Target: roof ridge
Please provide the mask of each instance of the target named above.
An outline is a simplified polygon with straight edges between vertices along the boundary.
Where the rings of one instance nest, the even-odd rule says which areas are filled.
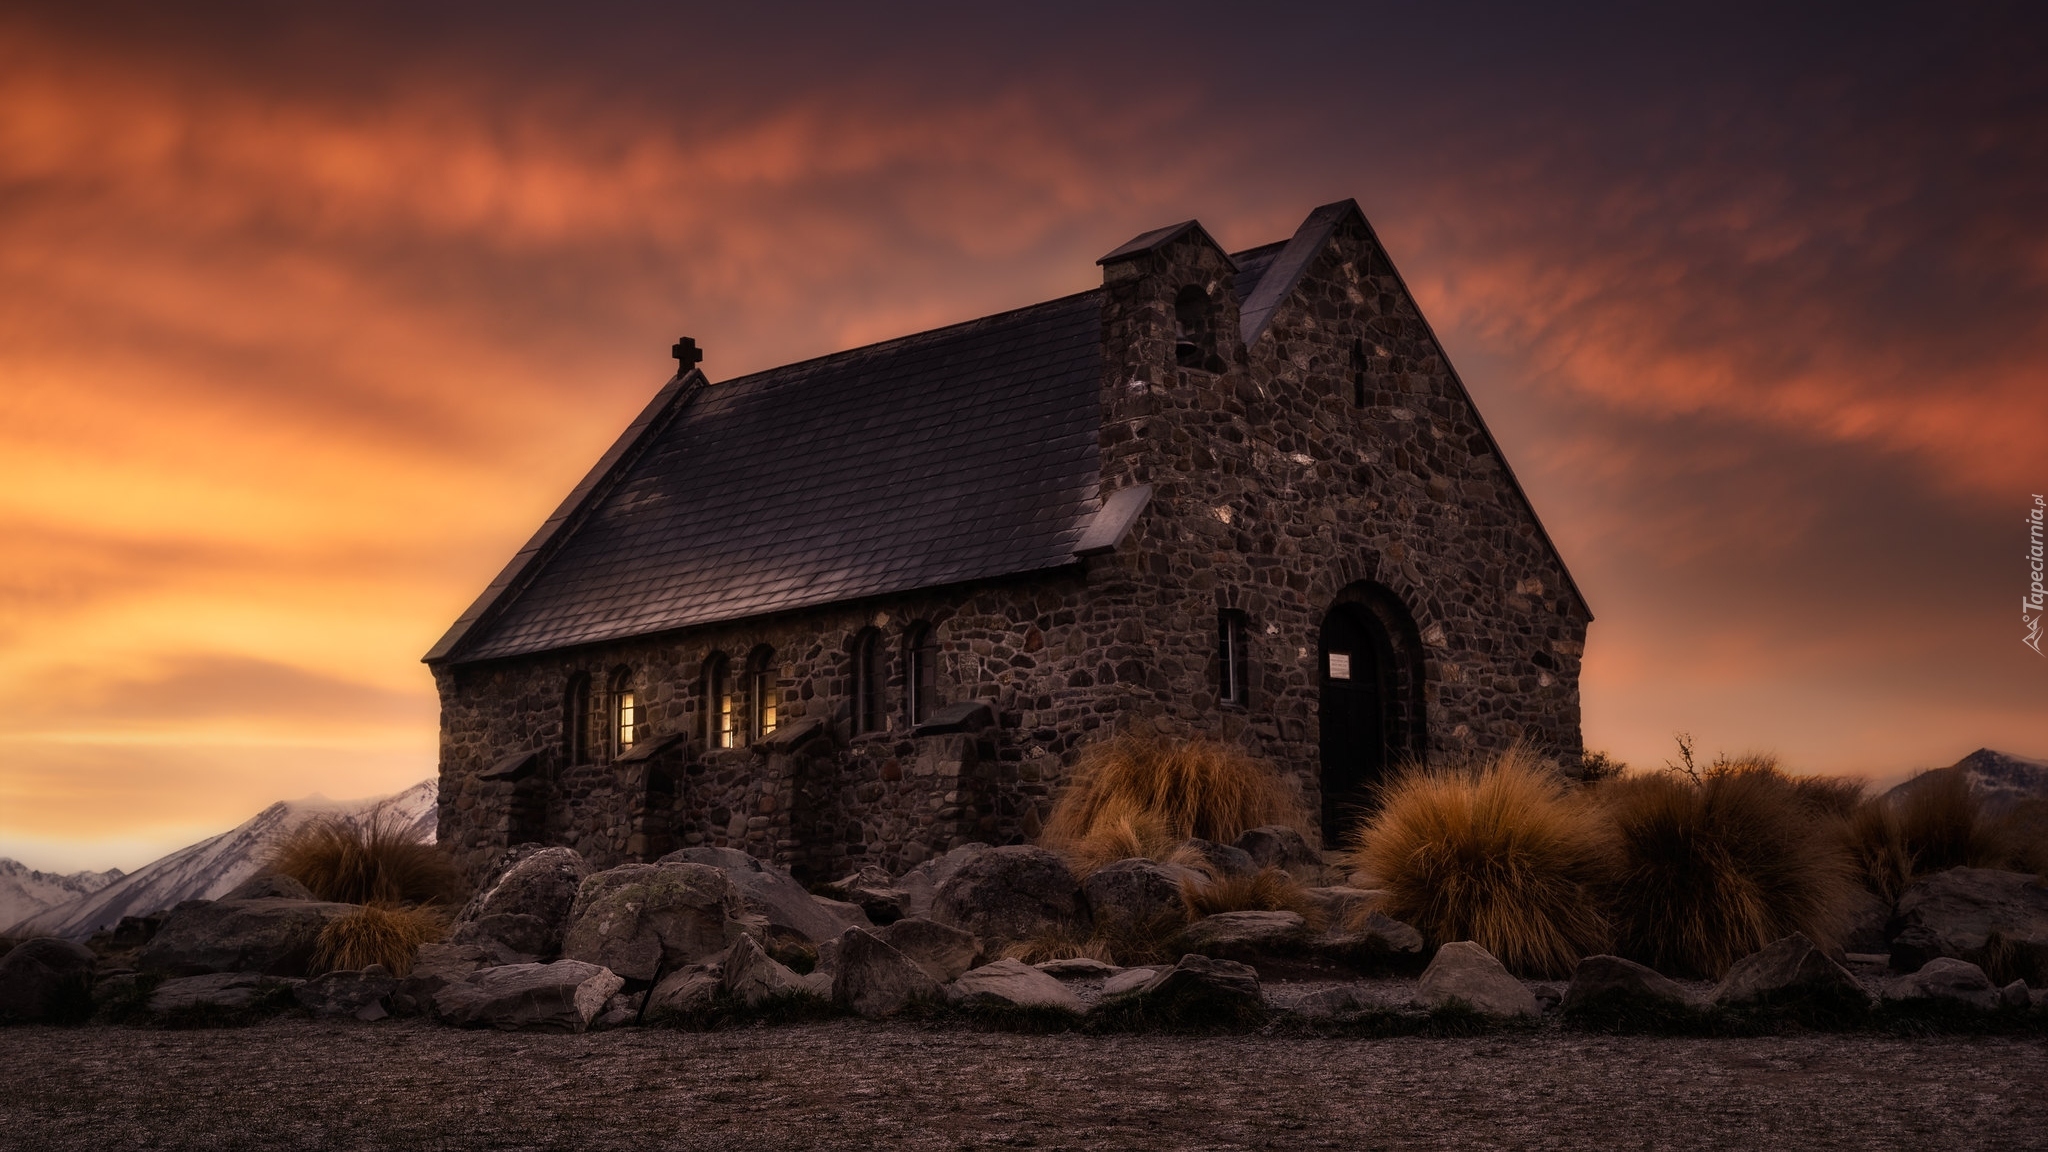
[[[1364,215],[1355,199],[1348,199],[1320,206],[1310,213],[1260,277],[1249,298],[1242,305],[1240,324],[1243,343],[1248,347],[1256,343],[1267,328],[1279,306],[1301,281],[1315,257],[1347,214]]]

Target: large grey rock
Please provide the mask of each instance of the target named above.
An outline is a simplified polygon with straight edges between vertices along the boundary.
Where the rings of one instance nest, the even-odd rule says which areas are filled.
[[[1471,940],[1444,944],[1425,970],[1417,986],[1416,1001],[1425,1007],[1438,1008],[1458,1002],[1487,1016],[1533,1018],[1542,1014],[1536,998],[1526,985],[1511,975],[1490,952]]]
[[[723,963],[688,965],[667,975],[650,990],[645,1006],[645,1016],[651,1022],[674,1016],[686,1016],[710,1008],[724,990]]]
[[[83,1015],[89,1008],[92,977],[97,958],[92,951],[76,943],[50,936],[25,940],[0,957],[0,1022],[32,1022],[61,1020]]]
[[[1242,849],[1199,838],[1191,838],[1180,845],[1173,854],[1174,860],[1198,867],[1205,868],[1220,877],[1249,876],[1259,871],[1259,867],[1249,854]]]
[[[226,900],[276,898],[305,901],[313,901],[318,898],[303,883],[292,877],[280,873],[264,872],[250,877],[220,898]]]
[[[1327,925],[1334,930],[1344,930],[1352,921],[1361,919],[1374,910],[1385,900],[1386,894],[1383,890],[1354,888],[1340,885],[1305,888],[1304,893],[1317,907]]]
[[[1689,1007],[1690,999],[1681,986],[1644,965],[1613,955],[1597,955],[1584,958],[1575,966],[1570,983],[1562,999],[1562,1010],[1572,1014],[1638,1011],[1664,1011]]]
[[[663,857],[657,865],[687,864],[717,868],[723,872],[741,896],[747,912],[764,917],[770,928],[793,934],[813,944],[836,938],[847,926],[867,926],[867,918],[851,905],[828,907],[793,878],[749,856],[730,849],[690,848]]]
[[[369,1020],[379,1019],[388,1014],[387,1000],[397,989],[399,981],[384,966],[373,964],[364,969],[335,971],[310,979],[294,988],[294,997],[299,1005],[318,1017],[353,1017]]]
[[[979,938],[964,930],[918,918],[899,920],[874,932],[876,936],[909,958],[937,983],[943,984],[954,980],[981,961],[983,954]]]
[[[1201,875],[1188,867],[1137,858],[1116,861],[1094,871],[1081,882],[1095,924],[1110,930],[1120,928],[1145,931],[1186,921],[1189,912],[1183,895],[1183,885],[1200,881]]]
[[[445,986],[434,998],[435,1014],[443,1020],[457,1026],[539,1031],[583,1032],[612,996],[623,988],[624,979],[602,966],[566,958],[552,963],[530,963],[480,969],[460,982]]]
[[[1938,957],[1929,961],[1916,972],[1898,977],[1885,983],[1880,997],[1887,1001],[1939,1000],[1960,1003],[1983,1009],[1997,1008],[2001,1000],[2000,990],[1978,965],[1948,957]]]
[[[2015,966],[2030,974],[2030,983],[2048,976],[2048,888],[2032,875],[1988,869],[1955,868],[1918,879],[1901,895],[1897,910],[1898,931],[1890,942],[1893,966],[1900,971],[1916,971],[1930,959],[1946,957],[1968,960],[1988,968]]]
[[[904,893],[903,916],[930,918],[937,892],[966,863],[991,849],[991,845],[971,841],[910,869],[898,879],[897,885]]]
[[[1362,916],[1354,913],[1311,941],[1311,950],[1325,958],[1368,968],[1407,967],[1419,962],[1426,944],[1419,931],[1376,910],[1368,910]]]
[[[1824,1007],[1867,1005],[1870,998],[1855,977],[1803,935],[1795,932],[1734,963],[1712,996],[1717,1005],[1736,1007],[1768,1005],[1808,1005]]]
[[[161,1014],[210,1008],[225,1011],[237,1011],[249,1009],[277,994],[290,990],[295,993],[300,980],[270,976],[255,972],[221,972],[163,980],[151,993],[146,1006],[151,1013]]]
[[[1153,967],[1132,967],[1106,977],[1100,990],[1102,997],[1108,998],[1139,991],[1151,983],[1165,969]]]
[[[823,887],[826,895],[858,906],[871,921],[878,925],[886,925],[904,917],[908,894],[887,871],[873,865],[867,865],[856,872]]]
[[[1085,1011],[1085,1004],[1056,978],[1018,960],[1002,959],[960,975],[945,991],[950,1002],[965,1007],[1003,1006],[1060,1009],[1078,1014]]]
[[[1246,1019],[1263,1013],[1258,973],[1247,964],[1189,954],[1172,967],[1159,972],[1132,995],[1145,1009],[1171,1019]]]
[[[1044,849],[1022,844],[989,849],[968,860],[937,891],[930,919],[971,932],[985,941],[1023,940],[1051,931],[1086,932],[1091,920],[1079,884],[1061,857]]]
[[[269,898],[244,900],[190,901],[178,905],[167,917],[157,933],[137,954],[138,968],[179,976],[221,972],[250,971],[276,976],[305,976],[322,930],[329,923],[355,911],[356,905]]]
[[[913,961],[869,931],[851,927],[839,938],[832,990],[833,1001],[866,1018],[880,1018],[896,1014],[914,1002],[940,1000],[941,986]]]
[[[1124,970],[1116,966],[1090,957],[1069,957],[1040,962],[1032,966],[1042,972],[1061,980],[1092,979],[1105,979],[1113,976]]]
[[[387,1005],[394,1015],[418,1015],[430,1011],[435,994],[448,984],[462,981],[474,972],[484,968],[522,961],[505,959],[499,954],[503,948],[442,942],[422,945],[416,952],[412,966],[388,998]]]
[[[606,1030],[637,1025],[641,1020],[641,1009],[649,993],[643,991],[631,993],[624,992],[613,994],[587,1026],[590,1031]]]
[[[524,851],[507,863],[459,914],[451,938],[456,944],[496,941],[516,952],[545,959],[558,954],[567,922],[582,883],[592,872],[582,855],[569,848],[556,846]]]
[[[695,863],[631,864],[590,875],[582,883],[573,906],[561,950],[564,958],[603,967],[626,979],[652,982],[659,974],[724,953],[744,932],[744,905],[726,870]]]
[[[1299,955],[1307,950],[1310,934],[1304,918],[1296,913],[1284,911],[1238,911],[1213,914],[1191,922],[1179,935],[1179,945],[1184,951],[1255,965],[1262,960]]]
[[[797,973],[772,958],[750,937],[742,936],[731,948],[723,962],[723,986],[727,995],[752,1007],[765,1001],[810,993],[810,988]]]
[[[1322,878],[1326,867],[1321,852],[1312,846],[1299,830],[1286,826],[1270,825],[1246,830],[1235,842],[1234,846],[1247,854],[1257,868],[1277,867],[1305,881],[1316,882]]]

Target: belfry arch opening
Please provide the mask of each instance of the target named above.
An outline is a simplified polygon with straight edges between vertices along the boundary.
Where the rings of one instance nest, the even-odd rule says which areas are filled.
[[[1427,739],[1421,640],[1414,616],[1395,592],[1375,582],[1358,582],[1339,592],[1326,612],[1319,636],[1319,700],[1321,821],[1325,846],[1342,846],[1374,804],[1377,790],[1402,764],[1427,758]]]

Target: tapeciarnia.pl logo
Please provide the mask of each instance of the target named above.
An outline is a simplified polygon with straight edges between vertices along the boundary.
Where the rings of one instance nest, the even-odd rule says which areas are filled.
[[[2044,589],[2044,512],[2048,512],[2048,502],[2042,494],[2034,494],[2028,517],[2030,543],[2028,557],[2031,579],[2028,593],[2023,599],[2022,619],[2025,632],[2022,643],[2040,655],[2048,655],[2042,650],[2044,608],[2048,608],[2048,589]]]

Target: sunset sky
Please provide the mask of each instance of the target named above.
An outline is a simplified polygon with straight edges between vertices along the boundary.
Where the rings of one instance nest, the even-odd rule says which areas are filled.
[[[0,853],[41,868],[133,867],[289,796],[387,793],[434,774],[436,702],[421,656],[671,373],[670,342],[694,335],[713,380],[1092,287],[1097,257],[1140,231],[1195,216],[1232,249],[1285,238],[1314,205],[1356,196],[1412,286],[1595,610],[1582,685],[1586,742],[1642,767],[1661,765],[1682,729],[1705,751],[1775,750],[1793,769],[1890,779],[1985,746],[2048,758],[2048,660],[2021,646],[2027,507],[2048,485],[2048,30],[2041,6],[1759,6],[1717,4],[1646,25],[1636,5],[1529,16],[1524,6],[1014,6],[1014,16],[963,15],[975,6],[614,6],[148,5],[0,9]]]

